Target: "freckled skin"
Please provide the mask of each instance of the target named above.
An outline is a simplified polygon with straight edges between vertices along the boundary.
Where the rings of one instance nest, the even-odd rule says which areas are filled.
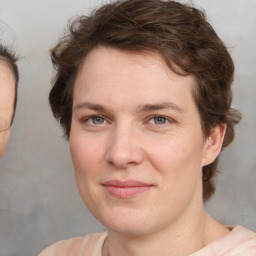
[[[115,233],[127,236],[137,236],[170,233],[174,230],[181,232],[180,226],[195,226],[205,219],[202,198],[202,167],[212,162],[219,153],[224,132],[217,136],[220,142],[217,150],[212,150],[211,146],[216,144],[212,138],[204,139],[201,127],[199,114],[192,96],[192,90],[196,80],[191,76],[180,76],[172,72],[158,55],[154,53],[134,54],[125,52],[110,48],[101,47],[93,50],[86,58],[80,69],[75,83],[73,103],[73,113],[70,136],[70,148],[78,187],[82,198],[89,209],[96,218],[107,227],[110,235]],[[143,182],[153,187],[129,198],[118,198],[108,193],[102,184],[110,180],[134,180]]]
[[[14,77],[9,67],[2,61],[0,61],[0,157],[2,157],[5,153],[9,138],[10,134],[10,128],[11,120],[13,115],[14,107],[13,108],[15,93],[15,82]]]

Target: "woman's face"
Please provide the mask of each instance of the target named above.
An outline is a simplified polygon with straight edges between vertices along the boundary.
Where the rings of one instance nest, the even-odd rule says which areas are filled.
[[[9,138],[10,132],[10,127],[13,114],[14,110],[15,86],[15,81],[14,76],[6,63],[2,61],[0,61],[0,157],[2,157],[6,149]]]
[[[201,168],[209,162],[209,154],[206,154],[206,145],[201,128],[199,114],[192,96],[192,92],[195,82],[192,76],[179,76],[170,71],[163,60],[155,53],[139,54],[129,53],[110,48],[101,47],[95,49],[88,55],[79,71],[74,88],[73,113],[70,136],[70,148],[79,190],[84,202],[96,218],[110,230],[127,234],[146,234],[158,231],[172,225],[191,213],[195,214],[202,203],[202,183]]]

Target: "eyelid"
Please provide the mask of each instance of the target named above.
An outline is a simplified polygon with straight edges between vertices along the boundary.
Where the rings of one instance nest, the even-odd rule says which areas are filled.
[[[150,124],[150,125],[160,127],[160,126],[163,127],[169,124],[177,122],[174,119],[165,115],[158,114],[154,114],[146,118],[145,122]],[[107,123],[112,123],[110,119],[109,121],[109,118],[103,115],[99,114],[92,114],[81,118],[80,121],[82,123],[86,123],[86,122],[91,125],[99,125],[97,126],[103,125]],[[166,119],[167,121],[166,123],[162,124],[157,124],[149,123],[152,119],[156,118],[158,117],[162,117]],[[105,119],[103,120],[105,121],[101,124],[93,124],[88,122],[89,119],[93,118],[97,118],[98,117]]]
[[[93,124],[88,122],[89,119],[95,118],[99,117],[104,119],[104,123],[100,124],[97,125],[104,125],[105,123],[105,121],[109,123],[110,123],[109,119],[103,115],[97,114],[93,114],[88,116],[87,116],[80,119],[80,122],[83,123],[87,122],[88,123],[91,125],[95,125],[95,126],[98,124]]]
[[[167,123],[161,124],[152,124],[152,125],[160,127],[161,125],[162,127],[171,123],[174,123],[175,121],[174,119],[164,115],[158,114],[154,114],[156,115],[149,116],[147,119],[148,122],[153,119],[158,117],[162,117],[166,119],[167,121]]]

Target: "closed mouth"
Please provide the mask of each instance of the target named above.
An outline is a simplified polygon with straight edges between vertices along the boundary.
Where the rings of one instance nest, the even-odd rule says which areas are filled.
[[[115,180],[110,180],[102,184],[106,190],[109,194],[115,197],[122,198],[130,198],[142,193],[152,188],[154,186],[140,181],[134,180],[127,180],[123,181]]]

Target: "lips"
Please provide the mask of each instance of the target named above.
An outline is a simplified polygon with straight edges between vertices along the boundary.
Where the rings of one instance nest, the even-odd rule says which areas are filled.
[[[130,198],[142,193],[152,188],[154,186],[143,182],[134,180],[118,181],[120,180],[110,180],[102,184],[108,193],[113,196],[120,198]]]

